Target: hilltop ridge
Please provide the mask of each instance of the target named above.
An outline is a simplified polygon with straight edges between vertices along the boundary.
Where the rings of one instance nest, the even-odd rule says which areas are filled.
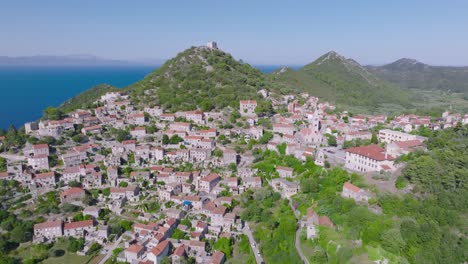
[[[381,111],[389,105],[394,109],[407,107],[411,105],[410,100],[412,93],[393,85],[387,83],[369,71],[355,60],[346,58],[334,51],[330,51],[296,71],[292,70],[271,77],[276,86],[285,91],[292,91],[297,90],[308,92],[326,100],[332,101],[340,106],[358,108],[365,112],[376,112]]]
[[[366,69],[386,81],[405,88],[415,89],[448,91],[468,94],[468,67],[440,66],[434,66],[423,63],[413,59],[403,58],[394,62],[380,66],[367,66]]]
[[[156,104],[160,103],[163,107],[171,111],[182,110],[191,110],[195,108],[200,108],[206,111],[215,108],[219,109],[228,106],[235,107],[237,101],[241,99],[258,98],[257,92],[266,87],[264,74],[259,70],[245,63],[235,60],[230,54],[218,49],[214,49],[204,46],[187,49],[165,63],[159,68],[148,75],[142,80],[126,88],[128,92],[138,95],[140,99]]]

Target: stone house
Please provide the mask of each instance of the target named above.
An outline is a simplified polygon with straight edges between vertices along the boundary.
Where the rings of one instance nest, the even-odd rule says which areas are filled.
[[[363,146],[346,149],[345,168],[355,171],[364,172],[378,172],[384,170],[386,171],[394,169],[393,160],[394,162],[394,157],[388,154],[384,149],[377,145],[371,145],[367,146]]]
[[[35,240],[37,239],[44,238],[48,240],[50,240],[63,236],[63,224],[61,220],[56,220],[58,221],[51,221],[40,223],[34,225],[34,236]]]
[[[49,163],[48,156],[43,154],[39,155],[37,155],[30,157],[28,157],[28,166],[35,170],[48,170],[49,168]]]
[[[354,200],[357,202],[368,202],[370,198],[372,198],[371,194],[364,190],[348,182],[347,182],[343,185],[343,189],[341,195],[341,196],[345,198],[349,198]]]
[[[221,179],[219,175],[215,173],[212,173],[199,180],[199,186],[198,186],[200,191],[204,191],[209,193],[218,183]]]
[[[276,170],[281,178],[289,178],[293,177],[293,172],[294,172],[293,168],[286,167],[280,166],[276,166]]]
[[[81,202],[85,197],[85,193],[84,189],[77,187],[73,187],[63,191],[60,195],[61,204],[62,203],[71,203],[79,201]]]
[[[82,220],[84,221],[79,221],[75,222],[65,223],[63,228],[64,232],[64,236],[83,237],[90,233],[94,231],[94,225],[93,220]]]
[[[255,110],[257,106],[257,102],[254,100],[241,100],[240,102],[239,111],[242,116],[246,116],[255,115]]]

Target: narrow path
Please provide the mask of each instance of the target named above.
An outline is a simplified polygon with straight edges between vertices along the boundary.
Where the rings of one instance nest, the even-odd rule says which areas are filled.
[[[242,230],[245,235],[249,238],[250,245],[255,257],[256,261],[257,264],[265,263],[261,255],[256,253],[259,252],[258,244],[256,244],[252,233],[250,228],[247,222],[245,222],[245,226],[243,230]]]
[[[107,253],[104,257],[99,263],[99,264],[103,264],[112,256],[113,252],[114,249],[118,247],[121,242],[123,235],[121,235],[117,241],[111,246],[108,248],[108,252]]]
[[[297,220],[296,232],[295,237],[295,246],[297,251],[303,262],[304,263],[309,264],[309,262],[307,258],[303,253],[300,244],[300,235],[301,231],[300,222],[300,216],[299,212],[295,210],[292,204],[291,200],[289,200],[289,204],[294,213],[295,216]]]

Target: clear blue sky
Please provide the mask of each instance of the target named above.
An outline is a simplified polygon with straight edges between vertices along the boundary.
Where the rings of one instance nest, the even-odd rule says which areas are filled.
[[[0,7],[0,55],[15,56],[44,54],[53,55],[78,54],[91,54],[112,59],[170,58],[187,47],[204,44],[207,40],[216,40],[222,49],[233,54],[237,58],[255,64],[306,64],[331,49],[347,57],[351,57],[364,64],[378,64],[390,62],[402,57],[414,58],[426,63],[444,65],[468,65],[468,1],[457,0],[439,1],[394,0],[388,1],[333,0],[323,1],[243,1],[203,0],[137,1],[72,0],[12,1],[2,0]]]

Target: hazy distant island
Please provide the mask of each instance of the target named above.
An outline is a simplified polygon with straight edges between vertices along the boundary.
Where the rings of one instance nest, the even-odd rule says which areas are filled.
[[[61,56],[55,55],[47,55],[25,56],[12,57],[6,56],[0,56],[0,66],[120,66],[143,65],[159,65],[165,60],[159,59],[151,59],[129,60],[121,60],[107,59],[92,55],[84,54],[79,54],[77,55],[65,55]]]

